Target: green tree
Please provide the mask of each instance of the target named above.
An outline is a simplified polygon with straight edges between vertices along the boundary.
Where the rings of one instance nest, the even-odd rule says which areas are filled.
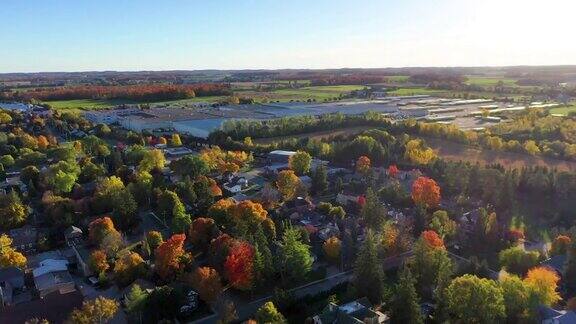
[[[323,165],[321,165],[316,168],[312,174],[312,188],[311,186],[312,192],[313,192],[317,194],[321,194],[325,192],[328,188],[327,173],[326,167]]]
[[[191,223],[191,219],[190,215],[186,213],[184,204],[178,198],[175,202],[172,213],[172,221],[171,225],[172,229],[175,233],[182,233],[186,232],[189,227]]]
[[[456,232],[457,227],[456,222],[450,219],[447,212],[442,210],[438,210],[433,213],[430,221],[429,228],[434,230],[437,233],[444,239],[444,238],[453,236]]]
[[[529,306],[530,290],[518,276],[512,275],[506,275],[500,279],[499,284],[503,291],[504,303],[508,320],[511,323],[521,322],[522,319],[527,320],[529,315]]]
[[[456,320],[468,323],[495,323],[505,317],[505,309],[504,298],[502,289],[493,280],[485,279],[481,279],[472,275],[464,275],[453,280],[447,288],[445,294],[448,310]]]
[[[392,305],[392,314],[391,319],[396,323],[404,323],[415,324],[424,323],[420,312],[420,305],[419,297],[416,291],[415,285],[416,281],[412,275],[409,267],[404,267],[400,275],[398,284],[396,285],[396,289]]]
[[[303,175],[307,174],[310,170],[311,166],[312,158],[310,154],[304,151],[299,151],[290,157],[289,161],[289,165],[292,170],[298,175]]]
[[[381,228],[385,220],[386,214],[386,209],[380,201],[377,195],[372,188],[368,188],[366,194],[366,201],[361,211],[361,216],[367,226],[371,229],[375,231]]]
[[[15,191],[11,191],[11,192],[5,195],[0,195],[0,228],[6,229],[11,229],[16,227],[22,224],[26,221],[28,214],[28,210],[27,206],[23,204],[19,196]]]
[[[290,227],[285,229],[279,253],[279,259],[284,280],[291,283],[300,281],[306,278],[307,274],[310,272],[313,261],[310,252],[310,247],[301,241],[301,234],[297,229]]]
[[[536,251],[526,251],[520,247],[511,247],[511,248],[500,251],[498,255],[498,258],[501,266],[509,272],[522,276],[526,274],[529,269],[537,265],[539,261],[539,253]]]
[[[126,188],[118,192],[113,195],[111,203],[113,207],[113,215],[114,222],[120,229],[127,230],[138,223],[137,210],[137,204],[132,194],[129,190]]]
[[[369,298],[371,302],[376,304],[381,302],[385,298],[386,292],[385,281],[385,275],[380,261],[378,257],[377,240],[373,233],[369,230],[359,252],[355,263],[353,284],[356,291],[361,294],[365,294]]]
[[[287,323],[287,322],[283,315],[276,309],[275,305],[271,302],[267,302],[261,307],[260,307],[256,313],[256,321],[260,324],[278,324]]]
[[[201,175],[205,175],[209,172],[209,168],[206,162],[197,155],[187,155],[183,157],[170,163],[170,169],[174,172],[183,176],[189,176],[192,180]]]

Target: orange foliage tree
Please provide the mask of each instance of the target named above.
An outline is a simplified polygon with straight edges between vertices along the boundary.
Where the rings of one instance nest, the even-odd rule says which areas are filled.
[[[232,214],[237,221],[244,222],[251,224],[261,223],[263,221],[268,217],[268,213],[263,207],[260,203],[254,202],[250,200],[246,200],[239,203],[233,207]]]
[[[445,248],[444,243],[442,239],[435,231],[431,230],[427,230],[422,232],[422,237],[424,241],[429,247],[434,248],[438,248],[443,249]]]
[[[566,254],[569,246],[570,246],[571,242],[571,238],[567,236],[563,235],[558,235],[553,241],[551,247],[551,254],[556,255]]]
[[[88,262],[89,266],[95,273],[99,274],[105,272],[108,268],[109,270],[109,265],[107,261],[107,256],[105,252],[101,250],[94,250],[90,255]]]
[[[358,173],[365,174],[370,170],[371,165],[371,161],[368,157],[363,155],[359,157],[356,163],[356,170]]]
[[[134,252],[128,252],[121,256],[116,262],[114,268],[114,274],[116,280],[120,286],[126,286],[130,284],[139,277],[145,275],[146,270],[146,266],[144,260],[138,253]]]
[[[94,244],[99,244],[105,236],[112,232],[116,232],[113,221],[108,217],[106,216],[101,218],[96,219],[89,224],[89,240]]]
[[[180,259],[185,253],[183,246],[186,238],[186,234],[175,234],[169,239],[161,244],[155,251],[155,269],[162,279],[170,278],[173,274],[180,269]]]
[[[189,280],[193,288],[198,292],[200,296],[204,301],[208,303],[212,303],[216,301],[218,297],[223,290],[220,276],[216,270],[212,268],[208,267],[199,267],[189,276]]]
[[[418,177],[414,182],[412,186],[412,195],[413,201],[417,204],[422,204],[428,208],[433,208],[438,206],[440,202],[441,197],[440,192],[440,188],[434,180],[430,178],[426,177]]]
[[[335,236],[333,236],[326,240],[323,245],[323,249],[325,253],[328,258],[329,259],[333,261],[337,261],[340,255],[341,247],[341,241]]]
[[[46,149],[50,144],[46,136],[43,135],[39,135],[37,139],[39,149]]]
[[[524,281],[532,290],[538,298],[539,302],[547,306],[551,306],[558,302],[561,298],[557,290],[560,278],[559,277],[554,270],[546,267],[537,267],[528,271],[528,272]]]
[[[224,264],[224,269],[226,277],[232,287],[242,290],[248,290],[252,288],[254,275],[253,271],[254,255],[254,249],[248,242],[239,242],[232,246]]]

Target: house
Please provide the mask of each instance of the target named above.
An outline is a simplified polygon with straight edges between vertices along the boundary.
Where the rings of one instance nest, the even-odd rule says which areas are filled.
[[[306,212],[314,210],[315,207],[311,201],[303,197],[298,197],[294,199],[289,201],[285,202],[282,207],[282,212],[285,214],[290,215],[296,212],[302,215],[305,211]]]
[[[168,148],[164,149],[165,155],[166,153],[167,158],[172,159],[178,158],[187,155],[195,154],[196,152],[186,147],[177,147],[173,148]]]
[[[315,324],[338,324],[359,323],[357,324],[366,323],[374,323],[381,324],[390,322],[390,318],[385,314],[377,310],[373,309],[372,305],[366,297],[341,305],[338,305],[332,302],[323,310],[321,314],[312,317],[312,322]]]
[[[554,309],[547,306],[541,306],[539,309],[539,313],[542,324],[576,324],[576,311],[559,311]]]
[[[13,239],[12,246],[19,251],[26,254],[35,253],[37,246],[37,240],[38,234],[36,228],[29,225],[26,225],[20,228],[10,230],[9,235]]]
[[[296,154],[296,152],[295,151],[275,150],[270,152],[269,152],[267,157],[268,163],[269,164],[288,164],[289,162],[290,157]]]
[[[75,284],[68,270],[68,260],[49,259],[41,262],[39,267],[32,270],[35,287],[40,297],[43,298],[47,295],[54,292],[59,292],[63,294],[74,291],[76,289]]]
[[[345,192],[338,193],[336,197],[336,201],[341,205],[346,206],[349,204],[357,204],[359,201],[360,197],[362,197],[362,195],[353,193],[348,191],[343,191]]]
[[[21,269],[14,267],[9,267],[0,269],[0,306],[12,305],[13,301],[14,290],[19,290],[23,289],[25,285],[24,278],[24,273]]]
[[[28,190],[27,185],[21,181],[19,175],[15,176],[8,176],[4,181],[0,183],[0,191],[1,191],[5,194],[12,191],[12,190],[16,190],[19,192],[23,194],[27,194]]]
[[[240,177],[236,176],[231,179],[228,182],[224,183],[223,188],[229,192],[233,194],[239,193],[240,192],[248,187],[248,180],[244,177]]]
[[[340,230],[336,223],[328,223],[326,226],[318,231],[318,236],[323,242],[330,238],[334,236],[339,236],[340,234]]]

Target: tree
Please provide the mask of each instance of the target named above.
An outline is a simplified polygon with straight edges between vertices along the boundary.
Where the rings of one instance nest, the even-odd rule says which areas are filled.
[[[323,165],[319,165],[314,171],[312,174],[312,186],[311,188],[313,193],[320,194],[326,191],[328,187],[327,175],[327,171],[325,166]]]
[[[370,229],[375,230],[379,230],[384,222],[386,215],[386,209],[380,201],[377,195],[372,188],[368,188],[366,192],[365,202],[362,207],[360,214],[365,223]]]
[[[420,165],[426,165],[436,159],[436,155],[432,149],[425,147],[423,141],[418,139],[414,139],[407,142],[405,147],[405,151],[404,158],[408,161],[415,164]]]
[[[9,193],[4,195],[0,195],[0,228],[8,230],[17,227],[21,225],[26,221],[28,214],[28,208],[22,202],[19,196],[14,190]]]
[[[409,267],[404,267],[400,274],[398,283],[396,287],[395,293],[392,304],[391,317],[394,323],[404,323],[415,324],[424,323],[421,314],[419,297],[416,291],[415,285],[416,281],[413,277]]]
[[[193,288],[199,293],[200,297],[206,302],[210,304],[214,303],[222,292],[223,288],[221,281],[220,276],[216,270],[212,268],[208,267],[199,267],[192,273],[189,279]]]
[[[210,218],[204,218],[200,217],[195,219],[190,226],[189,231],[189,238],[191,242],[195,245],[197,245],[203,249],[207,247],[210,242],[216,234],[217,229],[215,225],[214,219]]]
[[[537,267],[528,271],[528,272],[524,281],[533,292],[540,304],[551,306],[558,302],[561,298],[557,290],[560,278],[559,277],[554,270],[546,267]]]
[[[440,188],[434,180],[426,177],[418,177],[414,182],[412,186],[412,198],[416,204],[423,204],[427,208],[434,208],[438,206],[440,202]]]
[[[125,188],[112,196],[111,203],[113,207],[113,214],[116,224],[118,224],[119,228],[123,230],[127,230],[136,225],[138,221],[137,208],[138,207],[133,195],[127,188]]]
[[[127,252],[120,256],[116,261],[114,268],[114,275],[118,285],[122,287],[130,285],[133,281],[140,277],[144,276],[146,272],[146,265],[142,257],[138,253],[134,252]]]
[[[572,239],[568,236],[562,235],[558,235],[553,241],[551,246],[551,250],[550,251],[551,255],[562,255],[566,254],[571,244]]]
[[[137,322],[142,322],[142,313],[144,309],[148,295],[139,285],[135,284],[126,296],[124,302],[126,306],[126,309],[129,314],[136,315],[140,321]]]
[[[91,243],[96,244],[100,244],[103,239],[108,233],[116,231],[113,221],[108,217],[101,217],[103,218],[98,218],[93,221],[89,224],[89,239]]]
[[[371,167],[371,162],[370,160],[367,156],[361,155],[356,162],[356,172],[365,175],[367,174]]]
[[[313,260],[310,254],[310,247],[301,241],[301,234],[297,229],[290,227],[285,229],[279,252],[280,266],[280,270],[283,275],[283,279],[287,282],[298,282],[306,278],[307,275],[311,270]]]
[[[518,276],[505,274],[500,278],[499,283],[503,292],[504,302],[508,320],[511,322],[519,322],[523,319],[529,318],[529,300],[531,292],[527,286]]]
[[[3,124],[8,124],[12,122],[12,118],[8,113],[4,112],[0,112],[0,123]]]
[[[276,183],[277,187],[283,198],[286,201],[293,199],[296,193],[299,186],[301,186],[301,182],[297,175],[295,174],[293,170],[284,170],[278,173],[278,177]]]
[[[153,254],[157,247],[161,245],[164,241],[161,233],[157,231],[150,231],[146,233],[146,234],[143,241],[143,249],[144,253],[149,256]]]
[[[411,270],[414,274],[418,284],[419,290],[422,291],[437,287],[441,280],[450,276],[453,268],[452,262],[444,246],[442,239],[433,231],[424,231],[414,245],[413,250],[413,255],[410,261]]]
[[[576,241],[573,241],[568,249],[567,255],[568,255],[564,270],[564,278],[570,278],[570,280],[567,280],[566,285],[569,289],[576,290]]]
[[[304,151],[297,151],[294,155],[290,156],[289,161],[289,167],[298,175],[303,175],[307,174],[310,170],[311,166],[312,158],[310,154]]]
[[[511,247],[511,248],[500,251],[498,255],[498,258],[501,266],[509,272],[522,276],[526,274],[529,269],[535,267],[539,262],[540,254],[536,251],[526,251],[520,247]]]
[[[366,237],[361,247],[356,260],[354,270],[353,284],[356,291],[367,296],[371,302],[376,304],[381,302],[383,300],[386,293],[385,281],[385,275],[378,256],[377,243],[376,239],[372,231],[368,230]]]
[[[429,228],[433,230],[440,235],[442,239],[453,236],[456,232],[457,227],[456,222],[450,219],[446,211],[438,210],[433,213],[431,220],[429,224]]]
[[[503,293],[502,289],[492,280],[486,279],[481,279],[473,275],[464,275],[453,280],[445,291],[446,303],[449,311],[457,320],[469,323],[493,323],[498,321],[505,316],[505,309]]]
[[[5,234],[1,234],[0,237],[0,268],[9,267],[13,266],[21,269],[25,269],[27,261],[26,257],[21,253],[16,251],[12,246],[12,239]]]
[[[105,252],[101,250],[94,250],[90,255],[88,262],[88,263],[90,267],[95,273],[100,274],[105,272],[110,267],[107,261],[107,256]]]
[[[341,241],[335,236],[333,236],[326,240],[323,245],[323,249],[328,259],[329,259],[334,262],[338,260],[340,256],[341,245]]]
[[[162,279],[166,280],[175,274],[180,268],[180,259],[185,253],[183,246],[186,238],[185,234],[175,234],[169,239],[160,245],[155,251],[155,271],[159,274]]]
[[[77,324],[96,324],[94,323],[102,324],[106,323],[113,318],[117,311],[119,306],[117,302],[111,299],[108,299],[104,297],[100,297],[89,301],[85,301],[80,309],[74,309],[70,316],[70,322]]]
[[[198,156],[194,155],[187,155],[183,157],[170,163],[170,169],[176,173],[184,176],[188,176],[193,179],[194,179],[201,175],[205,175],[209,172],[209,168],[206,162]]]
[[[393,178],[397,178],[396,177],[399,172],[399,170],[395,164],[389,166],[387,172],[389,177]]]
[[[278,311],[273,303],[269,301],[264,304],[264,305],[260,307],[256,313],[256,322],[264,324],[278,324],[287,323],[287,322],[283,315]]]
[[[253,270],[254,258],[254,249],[248,242],[239,242],[231,246],[229,253],[224,264],[224,272],[231,286],[237,289],[244,290],[250,290],[253,285],[254,274]]]
[[[175,133],[173,133],[171,137],[171,146],[177,147],[182,146],[182,142],[180,137],[179,134]]]
[[[49,145],[48,139],[43,135],[39,135],[37,139],[39,149],[43,149],[42,150],[46,149]]]
[[[184,204],[178,198],[174,204],[172,213],[173,215],[171,227],[174,232],[179,233],[184,233],[189,227],[191,223],[191,219],[190,215],[186,213]]]
[[[540,153],[540,150],[538,146],[535,141],[531,140],[527,140],[524,144],[524,148],[526,152],[532,155],[536,155]]]
[[[140,162],[139,167],[138,165],[139,170],[144,171],[150,171],[154,169],[159,169],[159,170],[163,169],[165,164],[166,160],[162,151],[158,149],[152,149],[154,150],[145,151],[143,158]]]

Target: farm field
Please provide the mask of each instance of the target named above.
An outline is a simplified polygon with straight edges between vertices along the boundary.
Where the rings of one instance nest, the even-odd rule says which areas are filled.
[[[462,161],[474,163],[478,162],[482,165],[499,164],[509,168],[515,168],[519,169],[523,167],[534,166],[545,166],[549,168],[554,168],[560,171],[576,171],[576,162],[567,161],[545,157],[531,156],[526,154],[510,152],[501,152],[483,149],[483,150],[478,149],[465,145],[434,138],[424,138],[427,144],[441,157],[447,160],[456,161]]]
[[[385,80],[386,78],[388,82],[392,82],[403,83],[408,81],[409,77],[408,75],[397,75],[393,76],[385,76]]]
[[[360,90],[365,87],[361,85],[339,85],[337,86],[316,86],[304,87],[296,89],[284,89],[268,91],[239,91],[235,93],[236,95],[254,98],[256,102],[269,101],[278,101],[282,102],[295,101],[305,101],[309,100],[322,101],[332,100],[355,90]]]
[[[514,79],[499,77],[487,77],[471,76],[467,76],[467,80],[465,83],[470,85],[489,86],[496,86],[501,80],[505,86],[516,86],[516,80]]]
[[[51,105],[54,109],[61,110],[93,110],[109,108],[117,105],[126,104],[137,104],[141,102],[131,101],[133,100],[113,99],[109,100],[91,99],[80,99],[76,100],[46,101],[45,103]],[[167,101],[151,102],[145,102],[149,104],[181,104],[203,102],[215,102],[226,97],[220,96],[209,96],[205,97],[197,97],[189,99]]]
[[[388,95],[393,96],[399,96],[420,95],[438,95],[445,94],[448,92],[443,90],[430,89],[421,87],[419,88],[400,88],[396,90],[390,91],[389,90]]]
[[[550,114],[558,114],[566,116],[571,112],[576,113],[576,103],[572,103],[572,104],[566,106],[558,107],[556,107],[549,110]]]

